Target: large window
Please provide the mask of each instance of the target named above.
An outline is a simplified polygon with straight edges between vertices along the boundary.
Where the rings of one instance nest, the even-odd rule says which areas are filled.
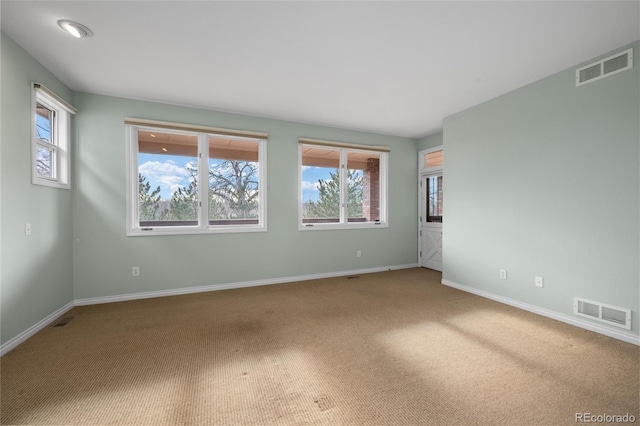
[[[166,123],[150,122],[146,120],[127,119],[128,130],[129,175],[128,192],[128,235],[139,235],[262,231],[266,230],[266,196],[266,134]]]
[[[76,110],[70,105],[40,84],[34,83],[34,114],[32,144],[32,182],[35,184],[68,189],[70,185],[70,114],[74,114]]]
[[[386,175],[388,148],[380,147],[359,146],[330,142],[301,139],[299,146],[300,170],[300,229],[326,229],[352,227],[387,226],[387,190]]]

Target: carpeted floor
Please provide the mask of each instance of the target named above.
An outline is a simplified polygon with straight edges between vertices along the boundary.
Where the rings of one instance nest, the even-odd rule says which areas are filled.
[[[63,327],[49,327],[1,358],[1,424],[91,424],[328,425],[575,424],[576,413],[616,415],[631,414],[639,421],[640,351],[638,347],[443,286],[438,272],[418,268],[363,275],[352,279],[346,277],[74,308],[63,317],[74,317]]]

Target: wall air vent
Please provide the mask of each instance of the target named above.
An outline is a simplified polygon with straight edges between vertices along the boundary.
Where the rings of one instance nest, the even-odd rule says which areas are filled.
[[[628,309],[616,307],[602,303],[575,297],[574,300],[574,314],[585,317],[629,330],[631,329],[631,311]]]
[[[589,64],[576,70],[576,86],[578,86],[603,78],[628,69],[632,68],[633,64],[633,49],[629,49],[599,61]]]

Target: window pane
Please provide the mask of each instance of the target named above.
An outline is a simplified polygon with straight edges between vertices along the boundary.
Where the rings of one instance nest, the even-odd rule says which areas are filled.
[[[442,176],[435,176],[427,178],[427,222],[442,222],[443,199],[442,196]]]
[[[233,138],[221,136],[209,136],[209,225],[220,225],[259,224],[259,142],[251,139]]]
[[[432,152],[425,155],[425,166],[423,167],[431,167],[442,166],[443,164],[443,151],[441,150],[437,150],[439,151]]]
[[[36,145],[36,168],[38,176],[46,178],[53,179],[54,177],[54,161],[55,153],[52,148],[44,147],[40,145]]]
[[[347,178],[348,188],[348,222],[372,222],[380,220],[380,154],[374,153],[351,151],[347,153],[348,162],[347,164],[348,174]]]
[[[339,173],[340,163],[340,150],[334,149],[302,146],[302,183],[303,223],[327,223],[340,221],[340,177]]]
[[[38,141],[47,143],[54,144],[54,141],[52,137],[52,124],[54,120],[54,112],[43,105],[37,102],[36,107],[36,137]]]
[[[139,213],[140,227],[163,226],[198,226],[198,191],[197,187],[198,165],[197,157],[198,153],[198,140],[197,135],[152,131],[138,131]]]

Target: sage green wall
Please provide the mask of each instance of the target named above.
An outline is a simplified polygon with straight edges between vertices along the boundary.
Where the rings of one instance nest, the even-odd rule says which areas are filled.
[[[446,219],[443,225],[444,279],[571,316],[573,297],[577,296],[631,309],[633,313],[632,333],[637,335],[639,330],[640,194],[639,158],[640,44],[635,42],[634,68],[579,87],[575,86],[575,68],[569,69],[445,119],[444,127]],[[534,287],[534,276],[544,276],[544,288]],[[498,274],[500,268],[508,269],[508,281],[500,280]]]
[[[77,93],[73,99],[79,111],[76,122],[79,139],[76,154],[76,173],[74,205],[74,282],[76,299],[239,282],[417,263],[416,209],[416,140],[380,135],[153,103]],[[206,235],[125,237],[125,116],[265,132],[269,134],[267,153],[268,169],[268,232]],[[315,231],[299,231],[297,223],[298,201],[298,137],[304,137],[387,146],[391,148],[389,160],[389,229]],[[131,277],[131,266],[140,266],[141,276]],[[362,250],[362,258],[355,257],[356,250]]]
[[[109,296],[416,263],[416,151],[445,143],[447,219],[444,223],[444,279],[570,315],[574,295],[633,309],[633,333],[638,334],[640,255],[640,180],[639,77],[638,54],[633,69],[576,89],[573,68],[445,119],[444,131],[418,140],[102,96],[72,92],[3,33],[2,37],[0,196],[0,321],[2,345],[74,299]],[[123,120],[127,116],[268,132],[268,233],[137,237],[125,237],[125,135]],[[390,146],[389,195],[389,229],[299,231],[297,225],[297,137],[302,137]],[[41,82],[80,108],[74,120],[72,191],[32,185],[30,176],[31,81]],[[545,277],[545,287],[539,290],[532,283],[536,274]],[[497,278],[501,267],[510,270],[507,282]],[[26,238],[23,225],[32,223],[33,235]],[[131,277],[131,266],[141,267],[141,277]]]
[[[31,170],[32,82],[36,81],[45,85],[67,100],[71,100],[71,93],[67,88],[4,33],[0,33],[1,43],[1,81],[0,140],[1,145],[0,172],[1,189],[0,194],[0,254],[0,300],[1,344],[5,343],[73,300],[72,264],[72,192],[68,190],[39,186],[31,184]],[[30,223],[32,227],[32,236],[25,236],[25,223]]]
[[[436,133],[422,138],[417,141],[417,150],[419,151],[443,145],[443,131]]]

